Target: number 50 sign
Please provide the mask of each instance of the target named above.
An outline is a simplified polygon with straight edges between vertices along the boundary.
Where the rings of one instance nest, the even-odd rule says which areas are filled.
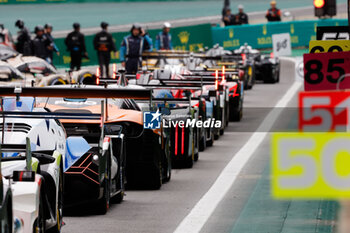
[[[309,199],[316,198],[325,198],[329,199],[342,198],[350,198],[350,134],[344,133],[275,133],[272,138],[272,172],[273,176],[272,183],[272,192],[274,197],[279,198],[305,198]]]

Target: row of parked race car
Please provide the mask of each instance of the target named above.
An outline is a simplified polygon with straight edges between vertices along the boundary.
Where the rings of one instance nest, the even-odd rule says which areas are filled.
[[[124,197],[125,188],[150,189],[159,189],[163,183],[170,181],[172,168],[190,168],[199,157],[199,153],[212,145],[222,135],[230,121],[240,121],[243,115],[244,90],[252,88],[257,79],[271,84],[279,81],[279,59],[263,55],[246,45],[235,51],[227,51],[217,46],[205,52],[197,53],[174,51],[151,52],[143,54],[143,69],[137,75],[128,75],[118,71],[114,67],[113,79],[105,79],[96,73],[86,70],[73,73],[61,73],[42,59],[22,56],[8,47],[0,45],[0,56],[1,136],[1,166],[2,180],[0,195],[2,195],[0,211],[1,217],[0,228],[2,232],[61,232],[63,210],[69,211],[78,206],[90,206],[99,214],[105,214],[108,210],[110,203],[120,203]],[[161,118],[160,127],[149,128],[144,125],[144,112],[152,112]],[[209,122],[206,128],[196,125],[197,121]],[[190,123],[182,127],[180,121]]]

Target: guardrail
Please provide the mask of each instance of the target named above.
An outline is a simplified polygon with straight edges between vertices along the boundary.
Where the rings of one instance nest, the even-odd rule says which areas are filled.
[[[291,37],[292,47],[301,47],[308,46],[310,40],[316,40],[316,30],[317,26],[340,26],[347,25],[347,20],[343,19],[326,19],[322,20],[297,21],[285,22],[277,22],[264,24],[232,26],[224,27],[212,27],[212,39],[214,44],[219,44],[226,49],[235,49],[247,43],[254,48],[261,49],[272,48],[272,35],[282,33],[290,33]]]

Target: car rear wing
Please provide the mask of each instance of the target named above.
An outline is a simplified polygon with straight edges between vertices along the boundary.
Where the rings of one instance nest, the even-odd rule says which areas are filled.
[[[62,98],[97,98],[106,99],[110,98],[121,99],[150,99],[152,95],[151,90],[132,90],[124,88],[84,88],[74,87],[70,88],[54,87],[39,87],[41,88],[33,87],[0,87],[0,96],[19,97],[27,97]]]
[[[164,52],[145,52],[142,54],[142,58],[146,60],[149,59],[154,59],[158,60],[163,59],[184,59],[193,58],[205,60],[221,60],[227,56],[229,56],[230,57],[232,55],[216,55],[212,56],[204,54],[198,53],[189,52],[185,53],[177,52],[172,52],[168,53]]]
[[[3,120],[2,135],[2,141],[4,140],[5,122],[7,117],[16,118],[33,118],[56,119],[70,119],[101,120],[101,142],[103,142],[104,134],[105,106],[107,103],[107,99],[111,98],[123,98],[132,99],[149,100],[151,105],[152,95],[152,90],[134,90],[123,88],[85,88],[75,87],[71,88],[53,87],[46,87],[40,88],[30,87],[0,87],[1,105],[1,109],[0,116]],[[7,97],[16,97],[16,101],[20,101],[20,97],[33,97],[56,98],[93,98],[106,99],[101,101],[101,114],[68,113],[60,112],[38,112],[4,111],[2,97]]]

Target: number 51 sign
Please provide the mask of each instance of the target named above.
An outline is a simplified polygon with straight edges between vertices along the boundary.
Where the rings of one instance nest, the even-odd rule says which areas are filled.
[[[321,198],[333,199],[340,198],[350,198],[350,134],[346,133],[274,133],[272,139],[272,193],[275,198],[302,198],[306,199]]]

